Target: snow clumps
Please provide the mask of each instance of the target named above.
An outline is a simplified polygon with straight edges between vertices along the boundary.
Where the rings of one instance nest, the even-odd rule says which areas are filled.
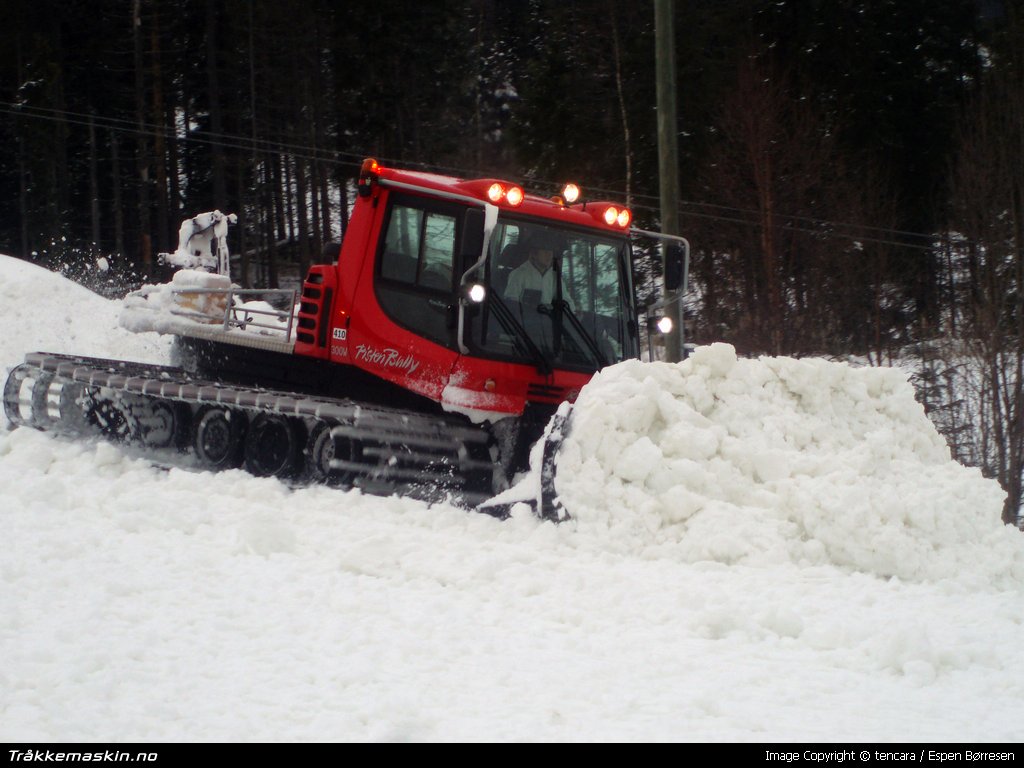
[[[626,362],[601,371],[577,398],[571,428],[558,457],[556,490],[580,532],[595,531],[613,546],[659,556],[670,553],[687,561],[758,564],[836,565],[882,576],[922,581],[957,576],[1024,581],[1024,553],[1018,532],[1006,529],[999,520],[1004,495],[996,483],[953,461],[945,443],[926,416],[903,372],[886,368],[857,368],[820,359],[763,358],[738,360],[732,345],[716,344],[698,349],[680,364]]]

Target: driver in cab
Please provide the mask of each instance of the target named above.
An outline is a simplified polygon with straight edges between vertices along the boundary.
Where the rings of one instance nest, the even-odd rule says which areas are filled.
[[[551,306],[558,295],[558,282],[557,269],[554,264],[556,250],[560,250],[556,238],[550,234],[541,232],[531,236],[526,245],[528,257],[524,262],[510,273],[504,297],[521,303],[526,292],[534,291],[539,298],[539,304]],[[572,307],[572,302],[563,287],[563,299]]]

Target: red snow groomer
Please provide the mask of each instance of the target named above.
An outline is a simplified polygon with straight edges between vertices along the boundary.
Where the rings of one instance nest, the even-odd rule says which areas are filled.
[[[582,201],[574,184],[552,199],[528,194],[515,183],[491,179],[465,179],[386,168],[371,159],[363,163],[349,224],[335,262],[311,266],[293,310],[275,312],[270,306],[239,303],[250,295],[270,292],[237,290],[226,277],[183,269],[169,286],[149,287],[125,302],[133,317],[126,327],[175,334],[177,368],[34,352],[10,373],[4,389],[4,408],[10,423],[77,434],[99,433],[141,444],[156,457],[188,451],[200,467],[216,470],[244,465],[252,474],[359,487],[371,493],[397,493],[478,505],[506,488],[562,402],[571,402],[599,368],[640,355],[640,330],[633,276],[631,234],[660,238],[666,242],[666,288],[675,295],[684,291],[688,248],[684,239],[632,228],[630,211],[615,203]],[[225,265],[224,235],[229,217],[205,213],[222,228],[204,246]],[[555,517],[548,462],[544,499],[537,500],[538,513]],[[549,458],[559,438],[549,438]],[[549,434],[565,434],[562,423]]]

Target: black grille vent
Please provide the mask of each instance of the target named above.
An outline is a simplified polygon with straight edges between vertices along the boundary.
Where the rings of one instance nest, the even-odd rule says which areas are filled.
[[[528,397],[547,400],[551,401],[560,402],[564,399],[565,391],[563,388],[555,386],[539,384],[529,384],[527,391]]]

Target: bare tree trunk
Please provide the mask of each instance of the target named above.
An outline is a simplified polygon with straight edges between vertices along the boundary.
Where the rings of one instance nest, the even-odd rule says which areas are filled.
[[[207,88],[209,93],[210,129],[215,141],[221,141],[223,136],[223,121],[219,83],[218,49],[217,42],[217,9],[220,4],[215,0],[207,0],[206,11]],[[227,207],[227,199],[224,156],[220,148],[216,146],[211,146],[214,205],[218,207]]]
[[[152,65],[152,113],[155,124],[154,145],[154,158],[156,166],[157,216],[157,235],[159,243],[164,243],[171,234],[169,218],[168,181],[166,149],[163,125],[161,124],[164,112],[159,31],[159,4],[155,4],[152,15],[153,21],[150,33]]]
[[[283,180],[282,164],[284,160],[282,152],[278,151],[268,154],[268,182],[270,186],[272,209],[272,231],[275,241],[287,238],[288,229],[286,216],[285,195]]]
[[[782,305],[779,284],[779,269],[775,238],[775,216],[773,190],[774,179],[771,156],[766,149],[754,170],[758,183],[761,224],[762,265],[766,303],[766,309],[763,320],[769,332],[769,343],[772,354],[779,356],[782,352],[781,323],[782,315]]]
[[[30,214],[28,206],[28,174],[25,159],[25,144],[22,132],[19,125],[18,142],[19,201],[20,228],[21,242],[21,252],[22,258],[30,258],[31,252],[31,243],[29,235],[29,220]]]
[[[349,218],[349,181],[347,176],[342,176],[339,187],[340,205],[339,212],[341,236],[343,239],[347,230]]]
[[[298,254],[300,270],[304,275],[309,263],[309,231],[307,191],[307,180],[303,161],[299,160],[295,164],[296,187],[296,201],[298,224]]]
[[[240,269],[239,282],[244,289],[250,287],[250,276],[249,251],[250,245],[247,234],[249,225],[248,216],[249,208],[245,184],[245,160],[240,152],[237,157],[237,187],[236,198],[238,206],[237,214],[239,218],[237,229],[239,233]]]
[[[179,178],[180,170],[180,159],[177,136],[177,111],[173,104],[168,105],[165,117],[165,124],[172,127],[168,134],[167,151],[167,156],[169,191],[169,202],[168,213],[172,226],[177,225],[183,219],[181,207],[182,203]]]
[[[17,134],[17,146],[19,189],[19,207],[20,225],[21,257],[27,259],[31,258],[31,243],[29,235],[29,220],[30,214],[28,200],[29,179],[26,163],[26,154],[25,129],[23,120],[15,117],[14,123]],[[25,82],[21,50],[21,41],[17,40],[16,58],[18,82]]]
[[[293,179],[293,168],[300,162],[292,156],[283,156],[282,159],[284,170],[285,187],[287,191],[284,196],[286,232],[285,236],[289,242],[297,242],[298,236],[296,229],[296,215],[294,210],[295,202],[293,199],[292,190],[294,186]]]
[[[90,111],[88,128],[89,144],[89,179],[92,247],[94,251],[100,250],[101,231],[100,226],[100,199],[98,179],[98,152],[97,148],[94,115]]]
[[[54,146],[51,154],[52,192],[49,201],[50,219],[48,223],[51,235],[57,242],[62,242],[61,238],[65,235],[66,222],[70,207],[70,191],[71,187],[68,163],[68,123],[63,118],[54,124]],[[65,86],[64,76],[56,79],[54,98],[57,112],[62,115],[66,112]],[[60,26],[56,25],[56,42],[58,51],[63,52]],[[63,71],[64,65],[62,60],[58,65]]]
[[[280,208],[280,188],[276,181],[275,171],[278,161],[274,156],[268,155],[264,166],[264,187],[267,198],[265,202],[267,210],[266,223],[266,285],[270,288],[279,288],[277,257],[277,232],[283,232],[283,226],[278,229],[278,212]]]
[[[318,165],[318,177],[320,188],[322,243],[327,243],[333,239],[332,217],[331,210],[330,187],[330,173],[328,168],[325,163],[321,162]],[[321,249],[316,252],[319,253]]]
[[[249,88],[252,152],[250,168],[254,188],[259,178],[259,167],[257,147],[258,126],[257,122],[255,72],[254,14],[253,3],[248,3],[248,50]],[[260,213],[259,208],[262,197],[257,190],[250,199],[253,210],[253,226],[252,230],[255,234],[256,245],[260,245],[263,234],[263,229],[260,225]],[[244,271],[248,271],[248,253],[243,248]],[[259,262],[257,258],[257,283],[266,285],[259,273]],[[240,173],[240,185],[245,174]]]
[[[120,163],[119,144],[116,129],[112,129],[110,135],[111,157],[112,196],[114,220],[114,249],[116,254],[121,257],[125,257],[124,222],[123,199],[121,184],[122,184]]]
[[[610,0],[607,4],[608,16],[611,22],[612,40],[612,49],[614,65],[614,73],[617,97],[624,138],[625,190],[625,203],[626,207],[632,207],[632,192],[633,156],[630,127],[624,93],[620,42],[615,12],[615,6]]]
[[[309,161],[309,188],[311,221],[310,228],[310,236],[306,242],[307,246],[300,255],[300,267],[303,275],[307,271],[312,255],[320,253],[322,242],[320,224],[320,209],[318,171],[318,162],[314,151],[314,159]]]
[[[149,195],[149,159],[147,135],[145,120],[145,92],[141,14],[141,0],[132,0],[135,84],[135,103],[137,128],[136,163],[138,186],[139,253],[142,274],[149,278],[152,274],[152,259],[151,226]]]

